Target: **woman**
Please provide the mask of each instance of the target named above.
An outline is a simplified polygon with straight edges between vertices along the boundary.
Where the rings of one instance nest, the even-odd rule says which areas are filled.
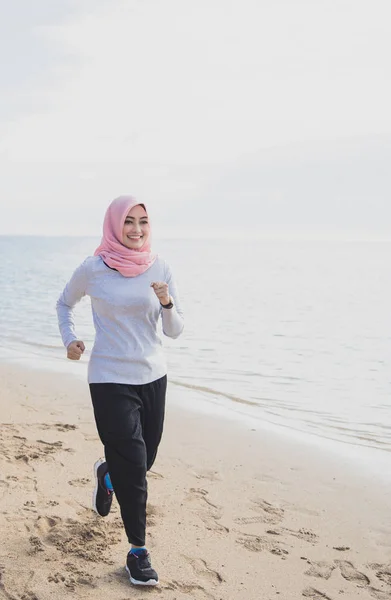
[[[114,490],[119,503],[125,530],[131,547],[127,556],[126,567],[132,583],[142,585],[157,585],[158,575],[151,565],[149,554],[145,546],[147,488],[146,473],[154,463],[163,428],[167,377],[161,341],[157,332],[158,321],[161,317],[164,334],[172,338],[178,337],[183,329],[183,320],[175,286],[169,266],[159,257],[150,253],[150,226],[145,206],[130,196],[121,196],[111,203],[105,215],[102,240],[93,257],[89,257],[77,268],[57,302],[57,309],[60,332],[70,360],[79,360],[85,349],[84,343],[75,334],[72,309],[84,295],[90,295],[96,336],[88,367],[88,379],[98,433],[104,446],[106,461],[97,461],[94,468],[96,483],[93,501],[94,509],[102,516],[109,514]]]

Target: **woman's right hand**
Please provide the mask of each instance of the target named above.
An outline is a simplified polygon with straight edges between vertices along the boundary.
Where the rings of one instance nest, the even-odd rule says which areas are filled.
[[[81,356],[85,350],[85,346],[83,342],[79,340],[75,340],[68,345],[67,350],[67,358],[71,360],[80,360]]]

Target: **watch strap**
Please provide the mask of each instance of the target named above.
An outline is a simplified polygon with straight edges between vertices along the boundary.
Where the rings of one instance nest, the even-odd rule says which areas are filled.
[[[170,299],[170,302],[168,304],[164,305],[161,303],[162,308],[169,309],[173,308],[173,303]]]

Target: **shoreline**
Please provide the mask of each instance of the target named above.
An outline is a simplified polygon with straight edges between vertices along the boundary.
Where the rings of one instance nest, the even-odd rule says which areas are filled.
[[[148,546],[161,579],[158,591],[150,591],[164,600],[244,599],[251,600],[281,598],[293,600],[301,597],[336,600],[342,594],[346,600],[388,600],[391,596],[390,486],[369,473],[352,470],[350,460],[316,451],[268,430],[256,430],[248,424],[190,410],[170,385],[165,431],[156,463],[149,475]],[[123,532],[116,502],[108,518],[100,519],[89,507],[93,487],[92,464],[103,451],[95,429],[87,385],[71,376],[0,364],[2,387],[0,403],[0,484],[1,504],[0,523],[2,532],[0,597],[42,600],[73,597],[101,600],[109,595],[115,600],[140,597],[140,591],[130,586],[123,567],[128,546]]]
[[[362,474],[364,470],[372,477],[375,472],[380,481],[391,486],[391,454],[388,450],[384,450],[362,443],[344,440],[338,440],[318,432],[314,433],[302,430],[292,425],[274,422],[264,418],[264,415],[249,414],[238,409],[239,403],[237,404],[220,393],[215,397],[189,385],[183,385],[179,382],[170,380],[170,373],[167,380],[172,391],[171,396],[178,407],[185,405],[187,410],[200,414],[224,419],[242,426],[256,429],[284,439],[288,443],[306,447],[326,459],[338,456],[342,461],[350,461],[350,468]],[[0,370],[7,365],[16,368],[26,369],[32,372],[48,373],[65,377],[69,377],[83,384],[88,388],[87,379],[87,361],[72,362],[65,359],[51,358],[40,356],[35,357],[30,354],[22,355],[17,350],[13,358],[7,357],[0,350]],[[220,396],[224,396],[221,401]]]

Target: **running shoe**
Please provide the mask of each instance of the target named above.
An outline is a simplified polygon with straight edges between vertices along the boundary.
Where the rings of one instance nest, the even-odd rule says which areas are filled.
[[[136,554],[131,552],[127,553],[126,570],[128,572],[131,582],[135,585],[154,586],[158,584],[158,575],[151,565],[150,556],[147,550],[144,549]]]
[[[95,488],[93,494],[92,505],[97,514],[103,517],[107,516],[110,511],[114,492],[111,483],[107,464],[104,459],[100,459],[94,463]]]

